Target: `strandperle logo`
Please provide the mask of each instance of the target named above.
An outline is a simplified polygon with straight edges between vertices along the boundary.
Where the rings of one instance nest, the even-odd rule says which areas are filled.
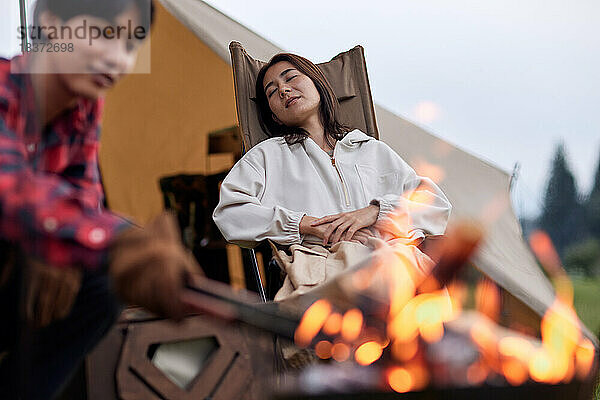
[[[66,26],[53,26],[33,25],[27,28],[23,26],[18,26],[18,39],[21,40],[28,37],[34,42],[39,41],[54,40],[67,41],[75,39],[83,40],[87,39],[89,45],[92,45],[94,40],[104,39],[111,40],[127,39],[130,40],[141,40],[145,39],[147,35],[146,28],[140,25],[134,26],[132,21],[128,21],[127,25],[115,25],[99,26],[90,24],[84,19],[82,24],[76,27]]]

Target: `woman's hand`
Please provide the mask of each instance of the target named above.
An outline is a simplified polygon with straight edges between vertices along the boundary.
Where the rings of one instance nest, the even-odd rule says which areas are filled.
[[[355,233],[362,228],[366,228],[372,226],[377,220],[379,209],[379,205],[368,205],[370,206],[350,212],[341,213],[320,218],[312,222],[310,226],[314,228],[321,227],[325,227],[323,234],[323,246],[329,243],[333,244],[343,240],[351,240]]]
[[[311,225],[316,221],[318,221],[318,218],[306,215],[300,220],[299,230],[301,235],[306,235],[306,234],[318,237],[318,238],[323,239],[326,231],[330,224],[323,224],[316,226]]]

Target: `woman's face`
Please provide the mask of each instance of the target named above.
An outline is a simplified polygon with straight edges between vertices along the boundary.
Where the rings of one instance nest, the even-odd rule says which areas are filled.
[[[292,127],[302,126],[306,120],[314,117],[318,117],[320,101],[320,96],[313,82],[310,78],[299,71],[289,62],[285,61],[281,61],[270,67],[266,72],[263,81],[263,87],[271,110],[277,123]]]

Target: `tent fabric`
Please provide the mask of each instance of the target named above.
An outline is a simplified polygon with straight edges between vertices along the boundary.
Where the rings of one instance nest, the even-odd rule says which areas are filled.
[[[341,53],[334,57],[329,61],[318,65],[333,88],[340,105],[340,121],[351,129],[358,129],[376,138],[380,137],[377,130],[376,118],[367,75],[363,47],[357,46],[352,49]],[[230,45],[238,114],[238,118],[247,150],[268,137],[261,126],[258,115],[259,111],[256,102],[255,84],[258,73],[266,61],[258,60],[250,56],[238,42],[232,42]]]
[[[537,264],[522,237],[520,226],[511,206],[509,193],[510,177],[506,172],[450,144],[376,104],[375,110],[381,138],[417,170],[418,174],[432,177],[444,191],[453,205],[452,221],[458,218],[473,218],[483,222],[487,230],[486,240],[480,247],[474,261],[480,270],[542,317],[555,300],[553,288]],[[200,0],[159,0],[165,7],[224,60],[230,64],[227,48],[232,41],[240,42],[250,55],[258,59],[268,60],[282,49]],[[597,346],[598,342],[594,335],[584,328],[586,334]]]

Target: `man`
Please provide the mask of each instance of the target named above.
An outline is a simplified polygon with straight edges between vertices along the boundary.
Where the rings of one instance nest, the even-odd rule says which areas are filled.
[[[134,67],[138,50],[152,23],[153,7],[150,0],[37,0],[33,27],[29,32],[33,41],[23,56],[0,62],[0,398],[53,398],[83,358],[109,329],[119,311],[113,291],[125,302],[144,306],[157,314],[178,319],[186,312],[178,297],[190,275],[200,273],[200,268],[180,243],[177,228],[172,218],[163,215],[142,230],[103,208],[103,193],[99,176],[97,149],[104,94]]]

